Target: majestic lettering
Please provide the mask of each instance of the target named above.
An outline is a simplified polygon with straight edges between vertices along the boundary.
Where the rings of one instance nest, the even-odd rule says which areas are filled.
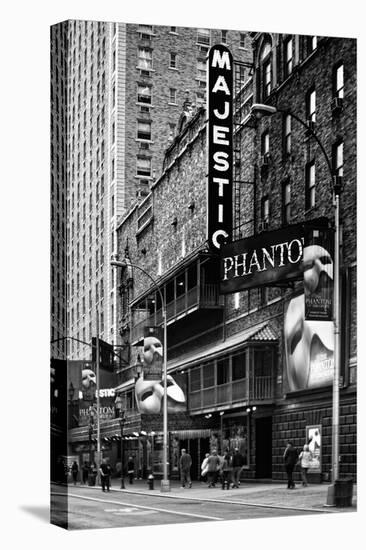
[[[208,201],[207,234],[208,240],[217,250],[229,237],[232,230],[232,104],[233,82],[233,67],[232,56],[229,50],[223,45],[216,45],[211,48],[208,58],[208,169],[207,196]]]

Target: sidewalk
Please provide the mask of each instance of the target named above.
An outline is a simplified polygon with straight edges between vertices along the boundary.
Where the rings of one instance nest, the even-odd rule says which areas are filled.
[[[329,483],[312,484],[307,487],[297,484],[295,490],[287,490],[286,482],[276,483],[242,482],[238,489],[222,490],[221,486],[209,489],[206,484],[198,481],[194,482],[191,489],[180,487],[180,482],[175,480],[171,481],[171,491],[163,494],[160,490],[160,480],[154,480],[154,490],[149,490],[147,480],[135,480],[131,486],[125,478],[125,490],[120,490],[120,479],[113,477],[111,486],[113,490],[119,490],[123,492],[145,494],[170,498],[201,499],[219,502],[233,501],[255,506],[267,506],[276,508],[308,510],[328,512],[351,511],[355,512],[357,508],[357,486],[354,484],[352,507],[340,508],[326,506]]]

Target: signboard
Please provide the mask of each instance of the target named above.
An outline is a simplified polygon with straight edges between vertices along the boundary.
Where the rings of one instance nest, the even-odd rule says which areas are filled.
[[[115,355],[113,345],[110,344],[99,338],[99,348],[100,366],[107,370],[114,371],[114,361]],[[96,337],[92,337],[92,361],[95,365],[96,361],[96,347],[97,341]]]
[[[161,380],[163,369],[163,330],[159,327],[144,327],[144,340],[143,363],[144,380]]]
[[[309,222],[287,226],[278,230],[267,232],[254,236],[223,245],[220,250],[220,290],[222,294],[231,293],[256,287],[273,285],[285,281],[302,278],[303,272],[303,266],[302,262],[305,243],[305,228],[326,228],[328,223],[325,217]]]
[[[306,233],[303,258],[304,280],[305,304],[305,319],[317,321],[331,321],[333,318],[333,263],[331,252],[334,249],[332,235],[329,230],[315,229],[310,228]]]
[[[304,292],[290,299],[285,310],[284,325],[285,368],[290,391],[297,391],[320,387],[332,384],[334,368],[334,329],[333,322],[317,321],[305,321],[305,301]]]
[[[220,45],[211,46],[208,56],[208,69],[207,73],[208,83],[208,136],[207,143],[208,148],[207,219],[207,238],[210,245],[218,249],[224,241],[228,239],[232,231],[232,182],[233,166],[232,141],[233,137],[232,116],[233,94],[233,61],[232,54],[226,46]]]
[[[322,465],[322,442],[321,425],[313,425],[311,426],[306,426],[306,441],[309,447],[309,451],[311,452],[312,456],[308,472],[311,473],[321,473]]]
[[[96,415],[96,400],[97,396],[96,387],[96,376],[94,364],[85,364],[81,371],[81,384],[79,394],[79,426],[88,425],[93,422],[91,415]],[[100,380],[99,385],[100,386],[99,393],[100,402],[99,413],[99,419],[103,421],[115,418],[115,374],[107,370],[100,368],[99,371]]]

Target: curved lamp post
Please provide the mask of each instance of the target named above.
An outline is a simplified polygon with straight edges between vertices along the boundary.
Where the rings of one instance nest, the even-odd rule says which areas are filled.
[[[167,467],[168,459],[168,424],[167,401],[167,327],[166,306],[164,297],[157,283],[151,275],[143,268],[138,265],[131,263],[128,258],[127,258],[122,261],[115,260],[113,259],[110,263],[111,266],[118,267],[124,269],[131,267],[138,269],[148,277],[158,292],[160,296],[162,306],[163,328],[163,383],[164,394],[163,401],[163,478],[161,482],[161,492],[170,492],[170,483],[168,479],[168,471]]]
[[[289,115],[302,125],[315,140],[323,153],[329,172],[331,182],[331,186],[334,196],[334,223],[335,229],[334,252],[334,308],[333,312],[334,332],[334,364],[333,387],[332,428],[332,480],[333,486],[329,488],[328,497],[328,504],[334,504],[334,485],[339,475],[339,394],[340,372],[340,322],[339,277],[339,260],[340,238],[339,207],[341,188],[341,184],[339,179],[334,172],[332,165],[323,145],[318,136],[310,126],[289,109],[283,109],[264,104],[253,104],[251,110],[252,114],[259,119],[265,116],[271,116],[279,112]]]

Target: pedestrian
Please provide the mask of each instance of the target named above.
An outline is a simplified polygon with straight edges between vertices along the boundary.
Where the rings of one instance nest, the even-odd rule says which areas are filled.
[[[189,453],[186,452],[186,449],[182,449],[181,453],[180,462],[181,484],[182,488],[184,488],[186,483],[188,483],[188,487],[191,488],[192,486],[190,471],[192,463],[192,459]]]
[[[128,456],[127,468],[127,472],[129,480],[129,484],[133,484],[134,475],[135,471],[135,467],[134,460],[132,456],[130,456],[129,458]]]
[[[106,488],[109,493],[110,489],[110,484],[111,468],[106,459],[103,459],[101,464],[99,470],[101,476],[101,480],[102,490],[104,493]]]
[[[232,483],[233,458],[228,448],[225,453],[223,462],[222,467],[222,486],[224,490],[225,486],[226,484],[229,489]]]
[[[210,456],[208,452],[207,454],[206,452],[204,460],[202,461],[201,468],[201,477],[205,482],[207,481],[208,463],[208,457]]]
[[[287,487],[289,489],[295,489],[295,484],[293,480],[293,471],[298,460],[298,451],[293,445],[291,441],[288,441],[286,448],[283,455],[285,468],[287,475],[288,482]]]
[[[71,467],[72,476],[74,485],[76,485],[78,475],[79,467],[76,461],[74,461]]]
[[[310,463],[313,455],[309,449],[309,445],[304,444],[303,451],[302,451],[299,456],[300,464],[301,467],[302,485],[306,487],[308,484],[307,476],[308,468],[310,467]]]
[[[215,487],[215,485],[220,467],[220,459],[217,454],[217,452],[214,448],[208,458],[207,465],[207,476],[209,484],[208,487],[210,488]]]
[[[240,482],[240,477],[244,464],[244,456],[239,452],[239,448],[235,448],[234,451],[233,459],[232,463],[233,467],[233,488],[239,488]]]
[[[87,461],[84,461],[82,468],[82,478],[83,484],[86,484],[88,480],[89,470],[89,465]]]

